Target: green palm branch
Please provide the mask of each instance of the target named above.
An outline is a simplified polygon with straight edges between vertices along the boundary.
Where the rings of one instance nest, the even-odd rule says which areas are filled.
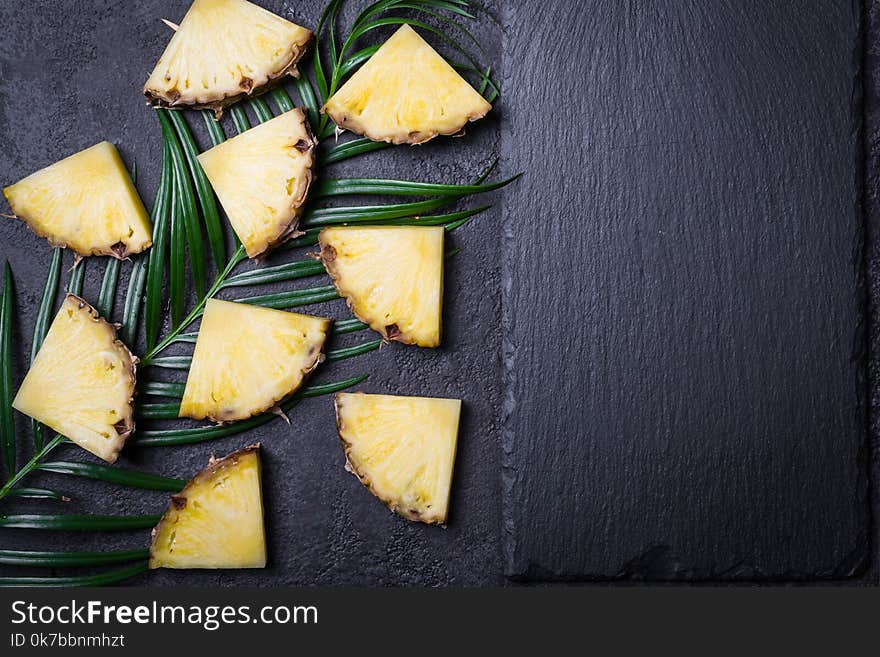
[[[166,352],[172,347],[185,350],[196,341],[196,325],[209,298],[220,296],[247,303],[282,309],[327,302],[339,298],[319,262],[301,257],[269,267],[253,266],[235,237],[226,234],[215,195],[196,157],[199,151],[187,113],[158,109],[163,155],[160,180],[151,213],[154,229],[152,249],[133,258],[124,293],[120,290],[121,262],[107,258],[95,304],[102,316],[121,323],[120,335],[128,346],[143,345],[136,416],[148,425],[129,440],[137,448],[162,447],[178,448],[242,433],[277,418],[270,412],[235,424],[199,426],[158,426],[154,423],[176,421],[184,384],[163,379],[160,372],[189,370],[191,354]],[[176,492],[186,484],[184,480],[132,469],[74,460],[82,452],[67,449],[71,442],[59,434],[46,441],[46,427],[31,421],[31,458],[19,464],[12,403],[12,324],[16,308],[13,273],[7,262],[0,291],[0,455],[4,482],[0,490],[0,528],[96,532],[152,528],[159,515],[104,515],[53,513],[15,513],[15,500],[27,499],[62,505],[69,497],[53,489],[22,486],[37,473],[53,481],[82,478],[128,488]],[[320,141],[319,164],[325,168],[390,146],[365,139],[331,140],[337,129],[319,109],[352,71],[376,50],[376,45],[353,51],[361,38],[380,28],[408,23],[436,35],[467,61],[456,65],[492,103],[501,91],[490,77],[491,69],[475,62],[459,39],[480,46],[460,20],[474,18],[464,0],[382,0],[368,5],[357,17],[340,44],[335,36],[342,0],[331,0],[321,17],[311,64],[292,85]],[[315,187],[311,196],[318,202],[301,218],[305,234],[278,249],[282,255],[314,245],[321,227],[354,223],[376,225],[441,225],[453,232],[492,206],[486,204],[437,213],[442,209],[508,185],[513,179],[487,183],[495,165],[491,162],[474,180],[464,184],[382,179],[329,178]],[[71,576],[29,576],[0,578],[0,586],[98,586],[118,583],[147,572],[148,549],[139,546],[105,553],[0,549],[0,564],[30,568],[118,568]],[[32,361],[47,333],[62,282],[63,250],[52,251],[28,355]],[[280,114],[296,106],[288,91],[280,86],[262,98],[253,98],[229,108],[237,132],[251,128],[245,104],[259,123],[274,116],[268,97]],[[311,383],[280,405],[286,414],[306,398],[328,395],[363,382],[367,374],[336,381]],[[356,358],[379,349],[383,341],[374,338],[327,352],[328,362]],[[420,198],[368,205],[331,205],[334,200],[348,195]],[[69,270],[65,290],[82,296],[86,259]],[[202,126],[213,146],[227,138],[220,123],[206,110]],[[364,331],[367,327],[355,318],[341,318],[335,322],[334,337]],[[309,287],[292,287],[298,280],[324,278]],[[281,284],[284,290],[260,291],[261,286]],[[187,288],[194,290],[195,300],[187,310]],[[50,460],[59,449],[65,452],[59,460]]]

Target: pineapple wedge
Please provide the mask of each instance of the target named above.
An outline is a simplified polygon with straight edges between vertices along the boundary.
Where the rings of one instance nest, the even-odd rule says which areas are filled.
[[[251,259],[262,255],[275,246],[301,233],[297,230],[298,222],[312,179],[312,171],[315,161],[314,150],[317,143],[311,133],[304,110],[297,108],[272,119],[202,153],[198,158],[218,197],[235,231]]]
[[[179,413],[180,417],[227,422],[245,419],[268,410],[299,388],[305,378],[323,359],[322,349],[330,327],[330,319],[315,317],[239,303],[210,299],[206,305]]]
[[[491,105],[475,90],[409,25],[402,25],[377,51],[327,102],[322,111],[329,115],[338,126],[374,140],[402,144],[420,144],[438,135],[458,135],[468,122],[483,118],[491,109]]]
[[[398,514],[410,520],[433,524],[445,524],[447,518],[450,490],[454,464],[461,404],[460,400],[351,393],[341,393],[336,396],[337,425],[347,460],[347,469],[357,476],[370,491]]]
[[[13,402],[14,408],[51,428],[107,462],[114,463],[128,436],[134,431],[133,406],[137,360],[116,336],[116,328],[101,318],[96,310],[79,297],[68,294],[53,322]]]
[[[152,226],[146,210],[115,147],[105,141],[53,164],[4,189],[3,192],[16,216],[21,219],[37,234],[56,246],[69,247],[81,256],[108,255],[122,259],[151,247]]]
[[[262,90],[273,81],[285,75],[298,76],[297,64],[305,52],[312,35],[310,31],[245,0],[195,0],[171,39],[144,87],[144,94],[152,104],[165,107],[211,108],[219,114],[221,108]]]
[[[261,484],[261,469],[258,444],[247,447],[219,460],[211,459],[207,468],[195,476],[180,493],[173,496],[168,509],[152,533],[149,565],[150,569],[163,568],[185,569],[208,568],[263,568],[266,564],[266,555]]]
[[[346,299],[354,314],[386,339],[426,347],[438,347],[440,342],[442,301],[443,291],[444,227],[337,227],[324,229],[319,233],[320,258],[342,297]]]

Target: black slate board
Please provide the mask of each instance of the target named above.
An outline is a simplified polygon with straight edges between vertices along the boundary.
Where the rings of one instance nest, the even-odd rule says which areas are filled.
[[[503,294],[506,385],[504,433],[504,543],[507,574],[519,580],[618,578],[681,579],[843,578],[861,572],[869,555],[860,198],[859,2],[800,2],[717,2],[539,3],[509,3],[505,53],[507,108],[502,129],[504,158],[530,174],[505,195]]]

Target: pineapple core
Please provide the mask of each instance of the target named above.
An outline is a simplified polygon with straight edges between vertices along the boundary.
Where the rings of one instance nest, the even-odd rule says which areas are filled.
[[[330,319],[315,317],[239,303],[210,299],[206,305],[179,413],[180,417],[226,422],[244,419],[266,411],[299,388],[307,374],[323,360],[322,350],[330,325]]]
[[[304,53],[312,35],[310,31],[244,0],[195,0],[173,36],[145,85],[144,92],[149,101],[158,106],[185,106],[218,110],[244,96],[256,93],[273,80],[287,74],[298,76],[296,65]]]
[[[117,340],[115,327],[99,317],[97,311],[79,297],[67,295],[13,402],[14,408],[51,428],[107,462],[114,462],[128,437],[134,430],[132,399],[135,385],[136,360],[122,342]]]
[[[377,141],[414,144],[423,143],[438,135],[458,134],[468,122],[483,118],[491,109],[491,105],[475,90],[409,25],[402,25],[374,54],[327,102],[322,111],[329,115],[338,126]]]
[[[172,496],[168,510],[153,531],[149,564],[150,568],[194,569],[199,568],[264,568],[266,561],[259,445],[253,445],[219,460],[212,459],[207,468],[195,476],[180,493]]]
[[[434,524],[446,524],[454,463],[461,404],[460,400],[349,393],[341,393],[336,396],[337,423],[347,460],[347,469],[354,473],[371,492],[398,514],[410,520]]]
[[[438,347],[440,342],[443,283],[443,243],[444,227],[402,227],[337,227],[321,230],[319,237],[321,259],[342,297],[346,298],[354,314],[386,339],[426,347]]]
[[[148,215],[115,147],[105,141],[53,164],[4,189],[4,193],[14,213],[37,234],[56,246],[69,247],[81,256],[110,255],[122,259],[151,247],[152,226]]]
[[[287,112],[222,143],[199,155],[198,159],[211,183],[235,231],[251,258],[260,256],[276,245],[298,234],[297,225],[312,179],[315,142],[307,123],[305,112],[298,108]]]

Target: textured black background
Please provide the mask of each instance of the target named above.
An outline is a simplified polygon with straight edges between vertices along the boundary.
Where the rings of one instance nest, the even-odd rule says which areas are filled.
[[[681,479],[661,493],[702,504],[727,476],[742,482],[743,506],[722,509],[732,522],[718,523],[713,509],[704,517],[689,508],[666,509],[656,498],[622,505],[619,493],[639,470],[664,464],[653,451],[634,449],[631,467],[613,471],[615,461],[589,463],[607,487],[596,492],[575,462],[554,463],[537,444],[526,461],[536,463],[526,487],[512,488],[502,515],[502,461],[512,467],[538,429],[566,419],[568,431],[550,437],[588,453],[593,408],[578,404],[577,371],[542,373],[547,361],[523,368],[523,354],[549,354],[545,347],[507,341],[508,393],[519,393],[503,433],[502,293],[507,303],[506,327],[546,327],[541,338],[562,355],[583,347],[584,334],[576,299],[582,264],[543,247],[552,242],[564,248],[591,219],[581,208],[596,192],[588,188],[591,140],[598,140],[596,109],[615,117],[614,98],[626,100],[619,115],[640,120],[639,130],[618,134],[621,160],[669,178],[669,191],[687,192],[706,171],[670,171],[656,154],[685,134],[695,113],[677,86],[669,97],[682,104],[662,114],[638,113],[653,90],[633,83],[649,80],[650,68],[608,72],[607,88],[588,88],[589,73],[670,33],[670,55],[707,87],[749,77],[751,94],[779,92],[768,84],[813,80],[847,57],[854,75],[862,59],[853,34],[840,30],[851,3],[754,3],[621,2],[571,9],[568,3],[488,3],[475,30],[505,87],[497,110],[462,138],[372,155],[326,172],[330,176],[365,174],[463,182],[500,153],[504,172],[529,171],[521,186],[496,195],[505,211],[492,210],[452,236],[462,252],[448,265],[444,348],[432,352],[396,346],[328,368],[317,381],[371,372],[366,391],[456,396],[466,401],[448,530],[413,525],[392,516],[343,469],[328,397],[306,401],[293,412],[291,429],[279,421],[253,433],[193,447],[128,450],[122,463],[186,479],[208,459],[255,440],[263,441],[271,566],[263,572],[152,573],[135,584],[389,584],[464,585],[505,583],[504,572],[518,577],[651,576],[802,576],[851,573],[850,582],[877,582],[875,534],[863,496],[871,451],[851,417],[834,417],[810,446],[791,441],[780,418],[816,428],[811,414],[846,409],[845,390],[806,378],[800,407],[779,412],[770,399],[754,410],[782,433],[767,435],[766,455],[777,455],[782,465],[770,475],[752,469],[734,445],[711,439],[689,453],[705,477],[717,471],[718,481]],[[140,99],[140,88],[169,35],[159,18],[180,19],[188,3],[175,0],[16,2],[1,0],[0,22],[7,27],[0,48],[0,180],[4,184],[104,138],[116,143],[127,162],[138,161],[139,189],[149,205],[158,177],[160,142],[158,123]],[[855,205],[862,185],[845,186],[865,170],[872,380],[876,371],[877,322],[876,173],[880,151],[873,47],[880,20],[875,1],[866,5],[865,161],[854,155],[851,169],[833,168],[815,180],[832,198],[817,192],[821,210],[835,207],[845,189]],[[15,221],[0,224],[0,251],[14,266],[18,291],[16,372],[20,376],[50,249]],[[751,126],[768,140],[771,160],[756,169],[743,153],[744,179],[776,169],[798,170],[791,142],[778,140],[803,128],[822,155],[848,148],[846,127],[861,127],[859,104],[827,125]],[[810,363],[841,327],[857,331],[852,304],[858,278],[834,270],[816,283],[828,308],[841,312],[815,324],[815,338],[779,351],[794,363]],[[56,478],[55,487],[71,494],[70,512],[157,512],[166,496]],[[144,545],[148,534],[65,535],[4,531],[3,547],[106,548]],[[751,503],[764,496],[788,525],[763,537],[765,552],[737,571],[736,545],[758,526]],[[691,384],[671,383],[668,406],[696,415],[725,403]],[[859,253],[854,229],[806,234],[804,253]],[[736,44],[724,40],[739,32],[767,47],[752,76],[737,69]],[[318,3],[263,1],[262,5],[311,27],[321,9]],[[558,301],[550,315],[518,292],[529,271]],[[626,540],[591,541],[599,512],[633,530]],[[757,235],[744,235],[742,253],[754,246],[754,268],[794,259],[794,253],[763,253]],[[712,147],[731,159],[741,133],[722,143],[707,128],[704,142],[680,139],[681,150]],[[614,369],[596,385],[612,386],[606,404],[639,382]],[[790,90],[793,111],[812,101],[831,102],[820,90],[796,83]],[[689,549],[651,551],[658,530],[671,529],[663,538],[696,537]],[[680,353],[674,365],[688,369],[718,365],[707,353]],[[705,288],[709,257],[700,253],[705,267],[688,273],[694,295]],[[94,300],[103,266],[89,262],[85,295]],[[617,29],[597,45],[584,37],[604,20]],[[784,327],[787,298],[761,308]],[[591,346],[612,362],[626,353],[597,339]],[[659,150],[626,150],[636,134],[648,135]],[[760,207],[758,199],[742,199],[731,191],[730,206],[742,212]],[[785,362],[781,356],[759,383],[770,391]],[[645,509],[657,508],[655,517],[672,520],[665,528],[645,527]],[[804,63],[801,48],[816,43],[828,57]],[[747,193],[787,193],[781,177]],[[627,421],[648,424],[654,416],[626,407]],[[569,513],[589,493],[592,514]],[[704,59],[700,47],[725,45],[716,59]],[[673,258],[667,265],[665,282],[682,276]],[[799,481],[796,466],[804,466],[821,480]],[[656,17],[640,30],[623,29],[647,14]],[[839,360],[841,382],[865,360],[860,356],[850,370]],[[623,325],[638,319],[638,303],[629,317],[605,318]],[[677,326],[715,330],[679,316]],[[730,300],[755,313],[754,298]],[[830,118],[824,107],[797,116]],[[46,509],[45,504],[15,502],[17,509]],[[853,564],[846,556],[863,547],[869,550]],[[341,302],[333,303],[332,315],[347,316]],[[871,445],[876,447],[879,426],[872,420]],[[814,174],[820,165],[815,154],[806,154]],[[669,68],[658,67],[657,78],[668,82]],[[677,120],[670,126],[652,124],[657,117]],[[789,450],[774,453],[780,434]],[[569,431],[579,416],[584,433]],[[871,385],[871,407],[877,403],[877,386]],[[191,123],[205,144],[197,116]],[[527,506],[522,495],[546,503]],[[632,183],[624,169],[621,190]],[[693,447],[699,436],[683,435]],[[606,274],[620,264],[609,259]],[[797,295],[811,291],[794,283]],[[502,253],[508,267],[502,281]]]
[[[278,421],[251,433],[191,447],[128,450],[119,463],[186,479],[203,466],[212,453],[224,454],[251,442],[262,440],[271,564],[267,571],[231,572],[155,573],[138,581],[154,585],[193,584],[480,584],[501,582],[499,452],[496,408],[500,405],[500,345],[499,214],[495,208],[451,236],[450,243],[463,251],[448,264],[444,347],[433,351],[395,346],[325,368],[313,381],[331,381],[369,372],[372,378],[360,387],[363,391],[457,397],[466,400],[455,476],[450,525],[446,530],[409,523],[392,515],[344,469],[330,396],[304,401],[291,415],[292,427]],[[158,122],[139,91],[171,34],[160,18],[180,21],[189,3],[182,0],[112,1],[72,0],[26,3],[1,0],[0,21],[11,32],[1,43],[0,134],[0,180],[9,182],[104,138],[116,144],[127,162],[137,161],[140,191],[149,206],[158,180],[162,146]],[[498,114],[471,129],[465,139],[437,140],[423,147],[376,153],[326,171],[325,176],[368,175],[463,183],[476,176],[498,153]],[[26,349],[50,254],[48,246],[15,221],[0,221],[0,253],[11,260],[18,285],[17,337],[22,341],[15,371],[23,376]],[[152,513],[165,507],[168,496],[55,478],[55,486],[71,494],[70,512]],[[22,533],[3,532],[4,547],[108,548],[145,545],[149,532],[102,535]],[[314,27],[324,3],[271,1],[259,4],[306,26]],[[500,66],[500,27],[492,6],[474,29],[490,58]],[[99,288],[103,264],[89,261],[84,294],[93,301]],[[302,310],[350,317],[342,301]],[[189,117],[202,146],[208,144],[200,114]],[[327,284],[326,276],[299,281],[298,287]],[[346,344],[374,337],[363,333],[347,337]],[[27,443],[27,423],[19,416],[19,431]],[[45,504],[16,504],[16,508],[46,509]],[[302,258],[306,249],[284,255],[285,259]],[[235,134],[230,122],[224,118],[227,135]],[[361,3],[351,2],[349,14],[361,8]],[[90,458],[71,447],[74,458]]]
[[[525,81],[581,61],[576,92],[566,100],[567,116],[585,116],[582,125],[569,125],[561,144],[528,130],[533,118],[516,113],[502,131],[506,158],[527,150],[546,163],[546,177],[530,177],[510,195],[522,192],[527,204],[506,205],[506,230],[522,215],[540,216],[547,198],[566,198],[566,205],[539,222],[524,222],[506,238],[505,359],[508,366],[505,444],[505,544],[510,575],[526,578],[782,579],[849,576],[868,560],[865,405],[860,191],[859,12],[851,3],[730,2],[592,3],[555,7],[536,23],[531,12],[518,7],[509,12],[511,35],[535,30],[534,40],[509,39],[506,56],[523,64]],[[555,75],[542,89],[550,97],[571,90],[569,79]],[[571,48],[546,49],[553,35]],[[542,322],[528,315],[532,308],[547,309]],[[552,254],[570,259],[562,269]]]

